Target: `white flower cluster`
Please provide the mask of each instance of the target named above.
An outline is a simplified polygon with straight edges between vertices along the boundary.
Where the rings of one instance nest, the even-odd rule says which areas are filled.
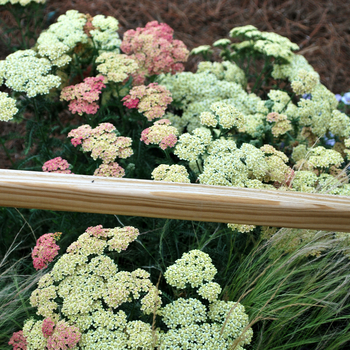
[[[5,60],[0,62],[0,81],[3,83],[5,79],[5,85],[15,91],[26,93],[28,97],[34,97],[39,94],[48,94],[52,88],[58,88],[61,82],[60,78],[50,73],[52,66],[49,60],[45,58],[38,58],[36,52],[32,50],[20,50],[7,56]]]
[[[0,121],[8,121],[13,118],[14,115],[18,112],[18,108],[16,106],[16,102],[17,101],[12,98],[8,97],[8,94],[4,92],[0,92]]]
[[[230,36],[234,38],[238,37],[246,40],[237,44],[232,44],[232,47],[236,50],[240,50],[248,48],[251,50],[254,50],[265,55],[274,57],[278,59],[282,59],[286,61],[290,61],[293,57],[293,51],[297,50],[299,49],[298,45],[294,44],[287,38],[272,32],[261,32],[255,27],[250,25],[239,27],[233,28],[230,32]]]
[[[84,26],[86,22],[86,16],[75,10],[69,10],[65,14],[58,17],[57,22],[52,24],[47,30],[41,33],[37,41],[37,48],[38,52],[42,57],[46,57],[51,60],[52,64],[59,67],[63,66],[71,61],[71,57],[67,54],[79,43],[87,43],[88,37],[86,33],[84,33]]]
[[[107,51],[111,51],[119,53],[119,49],[121,42],[119,35],[117,31],[119,27],[119,23],[118,20],[110,16],[106,17],[103,15],[97,15],[93,17],[91,24],[96,28],[90,31],[90,34],[100,53]]]
[[[136,61],[126,55],[113,52],[103,52],[96,60],[95,62],[100,64],[97,65],[97,70],[111,82],[122,82],[129,78],[138,68]]]
[[[244,350],[243,346],[250,343],[252,338],[253,332],[249,326],[249,318],[245,311],[244,307],[239,303],[220,301],[218,299],[221,289],[220,285],[212,281],[216,273],[216,270],[207,254],[198,250],[193,250],[182,255],[182,258],[177,260],[174,265],[168,267],[164,275],[168,284],[174,287],[181,289],[190,287],[198,288],[197,292],[199,296],[209,301],[209,307],[205,306],[199,299],[191,298],[186,299],[180,298],[160,309],[159,313],[169,330],[161,336],[160,343],[160,349],[198,349],[202,350],[213,349],[229,349],[232,344],[236,341],[237,349]]]
[[[37,3],[42,3],[42,4],[46,3],[46,0],[0,0],[0,5],[4,5],[8,3],[13,4],[20,4],[21,6],[25,6],[32,2]]]
[[[152,174],[152,178],[156,181],[176,182],[181,183],[190,183],[189,175],[185,167],[181,165],[171,165],[161,164],[153,170]]]

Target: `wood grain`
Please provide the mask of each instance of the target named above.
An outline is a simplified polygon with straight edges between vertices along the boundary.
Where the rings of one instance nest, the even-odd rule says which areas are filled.
[[[213,222],[234,223],[317,229],[335,231],[350,232],[350,197],[301,193],[297,192],[272,191],[191,184],[168,183],[145,180],[106,178],[81,175],[74,175],[8,170],[0,170],[0,206],[11,207],[112,214]]]

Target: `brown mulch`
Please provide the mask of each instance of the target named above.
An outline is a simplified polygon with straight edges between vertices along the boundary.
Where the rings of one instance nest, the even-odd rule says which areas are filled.
[[[176,38],[185,42],[189,49],[204,44],[210,44],[220,38],[227,37],[228,33],[233,27],[252,24],[262,31],[272,31],[287,37],[301,47],[300,51],[321,76],[322,83],[335,93],[347,92],[350,88],[349,62],[350,58],[350,0],[289,0],[285,1],[255,0],[134,0],[47,0],[46,14],[54,12],[53,21],[61,14],[70,9],[75,9],[83,13],[111,15],[119,20],[122,33],[131,28],[142,27],[149,21],[155,20],[166,23],[174,29]],[[197,58],[192,57],[186,68],[193,69]],[[0,58],[6,57],[6,50],[2,49],[0,53]],[[1,14],[6,17],[6,12]]]
[[[174,29],[176,38],[182,40],[189,49],[205,44],[211,44],[219,38],[228,37],[228,33],[233,27],[252,24],[262,31],[272,31],[287,37],[293,42],[297,43],[301,49],[298,53],[303,54],[309,62],[320,75],[322,83],[335,94],[350,91],[350,71],[349,67],[350,55],[350,5],[349,0],[286,0],[282,1],[260,0],[135,0],[47,0],[45,14],[52,17],[51,22],[56,20],[58,16],[70,9],[75,9],[81,12],[93,15],[100,14],[113,16],[119,20],[121,34],[127,30],[145,26],[147,22],[155,20],[166,23]],[[193,70],[198,62],[198,57],[191,57],[185,69]],[[4,47],[0,47],[0,59],[5,58],[8,53]],[[0,137],[9,131],[0,122]],[[12,21],[8,13],[2,12],[0,16],[8,21]],[[4,159],[4,154],[0,148],[0,161]],[[0,163],[0,169],[10,165]]]

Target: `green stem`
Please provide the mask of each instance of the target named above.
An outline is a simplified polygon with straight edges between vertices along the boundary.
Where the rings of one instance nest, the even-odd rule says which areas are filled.
[[[13,162],[9,153],[7,147],[6,147],[2,137],[0,137],[0,141],[3,148],[7,157],[10,161],[12,166],[14,166],[14,162]]]

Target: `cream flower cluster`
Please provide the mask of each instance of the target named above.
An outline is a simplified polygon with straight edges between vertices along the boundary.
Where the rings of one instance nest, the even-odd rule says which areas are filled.
[[[26,93],[28,97],[34,97],[39,94],[48,94],[52,88],[58,88],[62,80],[57,76],[50,74],[52,67],[50,61],[45,58],[38,58],[36,52],[32,50],[20,50],[7,56],[5,60],[0,62],[0,82],[3,83],[12,90]]]
[[[127,321],[127,316],[124,311],[118,309],[123,303],[140,299],[142,312],[149,314],[157,312],[161,304],[160,296],[161,292],[151,283],[149,273],[141,269],[130,272],[118,271],[118,267],[109,257],[104,254],[104,250],[115,250],[119,252],[127,248],[129,244],[137,238],[139,231],[132,227],[105,229],[101,225],[94,227],[89,227],[56,263],[51,272],[45,275],[39,280],[38,287],[32,294],[30,299],[32,306],[37,307],[37,314],[44,317],[43,321],[28,320],[23,327],[23,334],[26,338],[28,349],[38,349],[50,348],[50,339],[55,336],[57,341],[78,342],[79,348],[84,349],[113,349],[136,349],[143,346],[157,345],[153,338],[158,335],[158,329],[154,332],[149,324],[139,321]],[[62,337],[69,328],[71,336]],[[72,339],[72,332],[80,335]]]
[[[205,282],[211,282],[217,272],[216,268],[215,268],[209,255],[201,251],[197,250],[193,250],[187,253],[184,253],[181,259],[176,260],[174,265],[168,267],[164,275],[165,278],[168,284],[172,286],[180,289],[184,289],[188,284],[193,288],[201,286]]]
[[[196,161],[200,155],[204,154],[206,150],[206,147],[210,144],[212,140],[212,136],[210,130],[206,128],[202,127],[203,128],[198,128],[194,130],[192,135],[188,133],[185,133],[180,136],[174,152],[179,158],[184,160],[191,161]]]
[[[21,6],[25,6],[32,2],[39,3],[39,4],[42,3],[42,4],[46,3],[46,0],[0,0],[0,5],[4,5],[8,3],[13,4],[20,4]]]
[[[294,44],[288,39],[275,33],[269,32],[261,32],[255,27],[251,25],[247,25],[245,26],[233,28],[230,32],[230,36],[233,38],[240,38],[246,40],[242,42],[237,44],[232,44],[232,47],[236,50],[243,50],[247,48],[254,50],[265,55],[275,57],[273,58],[282,59],[286,61],[290,61],[293,57],[293,51],[297,50],[299,49],[298,45]]]
[[[119,53],[119,48],[122,42],[117,31],[119,28],[119,24],[118,20],[111,16],[106,17],[103,15],[95,15],[92,20],[91,23],[94,29],[90,30],[89,33],[91,36],[100,53],[113,51],[114,52]]]
[[[83,31],[87,20],[85,15],[75,10],[69,10],[65,14],[58,17],[57,22],[52,24],[46,31],[42,32],[37,41],[37,50],[40,55],[49,59],[52,65],[60,67],[65,65],[71,61],[71,57],[68,53],[79,43],[87,43],[88,39],[88,35]]]
[[[212,280],[217,272],[208,254],[198,250],[193,250],[185,254],[172,265],[168,267],[164,275],[168,284],[179,289],[192,288],[197,288],[198,296],[209,301],[208,307],[197,298],[180,298],[160,309],[158,313],[162,316],[163,321],[169,329],[160,339],[160,349],[177,349],[181,350],[185,348],[196,349],[229,349],[236,340],[237,349],[244,349],[243,346],[250,343],[253,335],[252,329],[248,327],[249,319],[244,308],[240,303],[219,301],[218,297],[221,292],[221,286]]]
[[[97,58],[95,62],[100,64],[97,65],[97,69],[102,75],[108,79],[108,81],[119,83],[119,82],[123,82],[129,78],[138,68],[136,61],[126,55],[113,52],[104,52]]]
[[[152,178],[156,181],[174,182],[185,183],[190,183],[189,175],[186,168],[184,166],[180,165],[171,165],[161,164],[152,171]]]
[[[7,121],[11,120],[18,111],[18,109],[16,106],[16,100],[10,97],[8,97],[8,94],[4,92],[0,92],[0,121]]]

